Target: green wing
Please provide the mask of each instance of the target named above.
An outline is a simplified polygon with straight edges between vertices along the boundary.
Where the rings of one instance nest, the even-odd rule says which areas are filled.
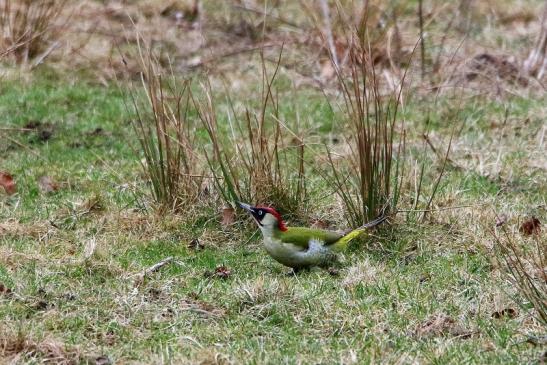
[[[284,231],[279,233],[279,238],[282,242],[286,243],[290,243],[301,247],[305,249],[308,249],[308,244],[311,239],[316,239],[321,241],[328,245],[332,244],[339,240],[343,235],[335,232],[314,229],[302,227],[292,227]]]

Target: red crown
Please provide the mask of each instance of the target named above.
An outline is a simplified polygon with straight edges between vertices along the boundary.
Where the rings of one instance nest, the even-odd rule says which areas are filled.
[[[281,216],[274,208],[270,207],[263,206],[259,206],[257,207],[267,211],[274,216],[275,216],[278,221],[278,228],[282,231],[286,231],[287,229],[283,220]]]

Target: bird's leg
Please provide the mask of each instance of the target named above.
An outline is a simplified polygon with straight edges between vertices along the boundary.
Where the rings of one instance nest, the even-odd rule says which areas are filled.
[[[291,277],[295,276],[299,273],[305,269],[303,268],[291,268],[286,274],[286,275]]]
[[[335,255],[334,259],[323,265],[321,265],[321,268],[325,270],[332,276],[338,276],[339,274],[339,269],[341,268],[341,264],[337,257]]]

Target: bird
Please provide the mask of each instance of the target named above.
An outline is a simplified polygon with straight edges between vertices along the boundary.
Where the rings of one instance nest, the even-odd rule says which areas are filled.
[[[387,219],[387,215],[383,215],[369,222],[364,225],[345,234],[325,230],[303,227],[287,227],[280,214],[273,207],[259,206],[254,206],[241,202],[237,202],[240,207],[250,214],[257,224],[262,233],[264,246],[268,254],[279,263],[292,269],[294,273],[306,268],[317,267],[327,268],[338,260],[336,253],[344,249],[350,241],[361,235],[369,229],[382,223]]]

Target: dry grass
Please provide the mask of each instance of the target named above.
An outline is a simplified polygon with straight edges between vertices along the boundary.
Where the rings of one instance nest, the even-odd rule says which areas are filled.
[[[329,183],[335,185],[335,191],[343,202],[348,223],[355,228],[382,214],[396,213],[400,192],[400,183],[403,167],[405,140],[404,122],[398,115],[406,88],[405,82],[406,70],[401,71],[401,78],[396,82],[392,91],[386,94],[380,80],[380,68],[374,54],[373,43],[380,43],[373,34],[375,22],[368,23],[372,7],[365,6],[360,10],[361,16],[355,26],[351,20],[347,28],[340,30],[345,36],[346,53],[340,61],[333,43],[329,49],[330,60],[338,81],[338,86],[343,97],[344,122],[351,128],[350,143],[352,154],[347,171],[341,170],[339,164],[333,161],[332,152],[327,149],[331,169],[327,176]],[[332,29],[326,28],[325,43],[332,37]],[[337,8],[341,20],[346,18],[342,8]]]
[[[502,268],[511,281],[518,289],[520,295],[524,297],[527,303],[519,299],[515,301],[525,309],[530,304],[534,309],[536,318],[547,326],[547,251],[545,245],[541,237],[541,224],[537,218],[531,218],[522,224],[520,229],[521,235],[528,236],[532,236],[531,238],[517,241],[515,236],[504,226],[505,222],[500,222],[501,227],[498,232],[492,232],[496,245],[499,260]],[[498,221],[502,218],[498,217]]]
[[[213,152],[207,158],[211,174],[215,177],[215,183],[220,194],[229,206],[238,201],[259,202],[263,204],[270,204],[285,212],[289,212],[295,218],[305,210],[306,196],[304,157],[304,143],[280,119],[280,103],[274,84],[281,62],[281,51],[272,73],[268,74],[264,60],[262,57],[262,84],[258,111],[254,112],[246,107],[241,118],[230,100],[228,119],[229,129],[219,130],[217,113],[214,104],[216,99],[209,84],[203,88],[205,103],[194,102],[200,118],[209,136]],[[289,132],[294,143],[286,145]],[[221,137],[224,133],[228,134],[228,138]]]
[[[149,45],[144,44],[139,42],[140,68],[140,74],[143,94],[140,90],[130,89],[128,102],[135,119],[133,125],[138,136],[142,153],[145,159],[143,168],[151,183],[154,200],[165,208],[177,211],[184,205],[195,203],[202,191],[203,176],[199,166],[199,157],[196,145],[195,124],[190,118],[190,91],[191,81],[178,78],[172,73],[166,77],[163,70],[159,65],[158,59]]]
[[[90,72],[100,81],[105,83],[129,71],[134,74],[138,72],[137,41],[133,31],[132,18],[145,39],[152,41],[155,46],[169,52],[176,69],[207,68],[215,72],[234,71],[234,65],[247,58],[250,53],[265,46],[286,45],[286,65],[296,82],[317,86],[333,80],[334,73],[329,64],[329,52],[334,51],[342,66],[348,60],[349,51],[345,28],[349,23],[359,26],[366,15],[371,51],[369,57],[377,64],[392,72],[407,66],[419,32],[418,21],[409,21],[416,18],[417,8],[409,4],[387,5],[377,1],[368,2],[370,8],[366,13],[360,4],[344,6],[344,13],[357,14],[344,21],[334,8],[329,12],[332,37],[331,47],[327,46],[321,36],[326,20],[321,14],[314,21],[303,14],[322,13],[317,4],[305,6],[283,2],[268,5],[266,12],[256,2],[243,5],[230,1],[219,5],[208,1],[138,1],[129,3],[113,0],[101,4],[93,1],[81,0],[76,10],[61,12],[59,24],[70,15],[70,24],[62,34],[64,42],[51,51],[48,62],[61,68],[68,66],[86,73]],[[424,89],[439,88],[448,90],[465,78],[461,66],[477,55],[484,53],[508,58],[520,69],[525,59],[520,57],[541,46],[531,44],[523,53],[511,48],[501,50],[493,34],[501,34],[510,41],[510,47],[529,36],[534,37],[541,31],[541,19],[533,14],[541,14],[541,5],[533,2],[523,7],[517,15],[510,13],[505,5],[495,4],[489,8],[475,3],[469,10],[457,3],[425,4],[422,16],[425,39],[425,58],[417,57],[412,66],[419,72],[420,63],[425,63]],[[244,70],[238,70],[233,76],[235,80],[253,77]],[[121,48],[129,65],[124,65],[119,55]],[[477,33],[472,37],[466,37],[466,30]],[[489,92],[478,83],[471,86]],[[502,81],[501,89],[508,88]]]
[[[18,190],[8,197],[0,191],[0,360],[21,362],[224,363],[534,363],[543,358],[545,325],[531,303],[542,304],[529,294],[544,293],[541,255],[544,231],[535,240],[516,231],[523,217],[534,216],[545,223],[545,107],[537,81],[530,77],[526,86],[511,76],[535,42],[540,2],[526,2],[517,13],[506,3],[474,3],[467,9],[459,3],[422,2],[425,78],[421,79],[421,58],[405,63],[419,35],[416,1],[394,8],[370,0],[371,47],[355,63],[346,58],[345,71],[372,62],[381,86],[379,96],[391,95],[407,66],[409,91],[398,114],[406,127],[406,165],[398,208],[415,207],[423,220],[396,217],[392,225],[358,243],[342,256],[338,277],[317,269],[292,277],[266,254],[257,237],[242,220],[223,225],[219,212],[222,201],[244,196],[268,200],[269,188],[250,185],[247,164],[265,175],[287,161],[281,172],[291,195],[295,193],[304,149],[307,204],[317,227],[347,228],[340,199],[332,193],[336,189],[314,173],[329,160],[325,152],[311,156],[311,150],[328,143],[337,166],[360,165],[352,139],[359,137],[346,125],[342,95],[340,108],[327,108],[321,88],[335,105],[336,75],[320,32],[296,2],[275,2],[264,8],[257,2],[201,2],[197,10],[177,19],[178,5],[168,9],[161,2],[84,1],[67,36],[69,49],[57,48],[45,62],[54,68],[86,71],[65,76],[37,69],[28,83],[3,79],[0,109],[6,120],[0,131],[11,138],[0,147],[2,169],[12,174]],[[201,170],[210,170],[223,185],[222,162],[242,192],[219,198],[226,186],[212,192],[210,183],[199,184],[203,198],[179,190],[174,204],[181,212],[150,210],[149,171],[143,175],[131,146],[141,132],[131,129],[123,95],[107,82],[115,75],[127,77],[140,104],[144,130],[156,146],[179,148],[178,127],[189,121],[194,159],[191,167],[202,182]],[[336,12],[329,13],[339,63],[348,50]],[[496,223],[496,213],[506,216],[511,242],[498,232],[499,244],[488,229]],[[184,83],[186,75],[197,68],[206,70],[210,87]],[[192,110],[197,106],[205,120],[194,110],[185,118],[173,117],[179,101],[189,98]],[[144,50],[139,58],[137,37],[128,13],[157,56]],[[46,193],[36,183],[42,175],[60,180],[59,189]],[[467,81],[465,64],[492,59],[489,69],[472,66],[477,78]],[[45,141],[32,126],[39,123],[52,127]],[[452,145],[441,182],[437,182],[451,135]],[[534,277],[535,290],[520,272],[508,270],[508,263]],[[152,157],[157,167],[177,173],[177,166],[168,167]],[[495,253],[505,247],[508,257],[497,262]],[[278,49],[261,45],[285,44],[281,63]],[[264,48],[262,59],[250,56],[251,50]],[[282,209],[291,226],[297,220],[289,215],[291,207]],[[157,173],[159,183],[170,182],[168,174]],[[152,273],[146,270],[161,262],[167,262]],[[507,67],[509,77],[503,77],[498,66]],[[420,185],[421,166],[428,168]],[[327,22],[320,15],[321,32]]]
[[[59,45],[58,39],[70,18],[65,13],[67,1],[63,0],[38,1],[28,0],[18,1],[4,0],[0,3],[0,28],[3,34],[0,40],[0,53],[13,58],[16,63],[26,65],[33,60],[33,67],[42,62]]]
[[[85,360],[81,353],[76,349],[68,349],[66,345],[58,341],[51,339],[47,339],[37,342],[28,338],[22,333],[0,333],[0,357],[12,363],[40,361],[47,363],[67,365],[71,365],[80,363]]]

